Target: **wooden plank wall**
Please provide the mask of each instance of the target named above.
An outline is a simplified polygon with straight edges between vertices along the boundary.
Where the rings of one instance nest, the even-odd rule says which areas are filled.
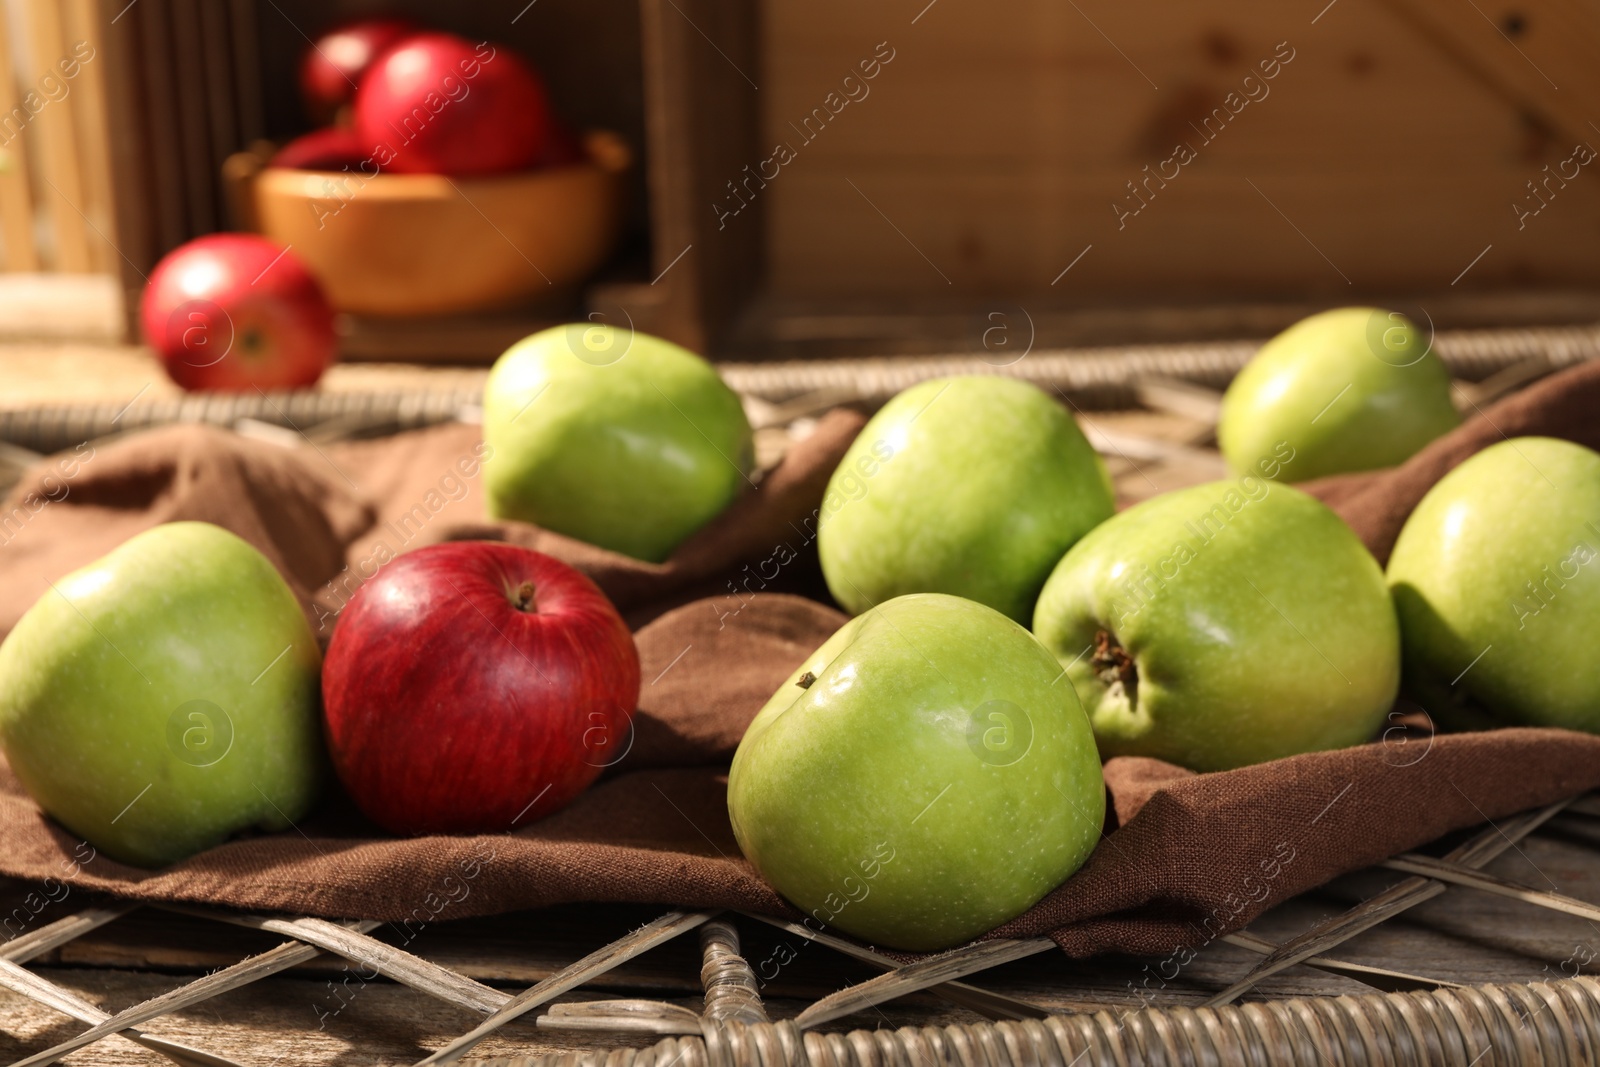
[[[766,213],[767,271],[776,296],[858,297],[990,293],[1166,298],[1173,295],[1296,296],[1596,283],[1600,277],[1600,161],[1572,163],[1576,145],[1598,146],[1600,12],[1575,0],[1468,4],[1413,0],[1263,0],[1177,5],[1158,0],[889,0],[885,2],[763,0],[763,144],[792,146],[795,156],[757,195]],[[893,52],[862,99],[843,105],[815,134],[796,128],[834,93],[863,91],[842,81],[884,41]],[[1196,158],[1145,184],[1181,144],[1190,145]],[[1232,93],[1259,96],[1207,123]]]

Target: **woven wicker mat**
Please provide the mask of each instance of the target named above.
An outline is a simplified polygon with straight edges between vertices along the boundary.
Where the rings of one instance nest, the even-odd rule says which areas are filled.
[[[365,920],[402,918],[444,872],[474,869],[473,891],[453,914],[494,912],[564,900],[632,900],[785,914],[781,903],[738,858],[726,825],[719,768],[760,699],[840,620],[805,597],[729,593],[726,585],[782,544],[801,539],[828,473],[861,419],[839,411],[726,515],[661,567],[623,560],[527,526],[480,524],[471,428],[443,427],[382,441],[291,451],[194,428],[155,431],[80,456],[70,476],[55,459],[18,485],[9,505],[31,508],[0,564],[4,619],[11,620],[47,582],[153,522],[195,517],[225,524],[257,544],[280,566],[321,626],[399,519],[434,492],[445,501],[408,540],[418,544],[453,536],[498,536],[549,551],[590,572],[637,622],[648,687],[634,751],[610,779],[566,811],[529,829],[490,838],[384,839],[363,826],[336,796],[299,832],[232,842],[161,872],[136,871],[83,853],[83,844],[42,818],[10,780],[0,783],[0,871],[32,880],[57,875],[68,864],[83,887],[143,900],[200,902]],[[1075,955],[1114,949],[1158,953],[1238,929],[1276,900],[1459,828],[1561,800],[1600,785],[1600,739],[1554,731],[1508,730],[1433,739],[1398,756],[1392,742],[1302,757],[1225,774],[1193,776],[1153,761],[1116,759],[1107,768],[1117,822],[1084,870],[996,938],[965,951],[963,967],[987,966],[1037,949],[1040,933]],[[1600,393],[1600,367],[1579,367],[1500,403],[1393,472],[1318,486],[1382,557],[1403,514],[1442,472],[1501,435],[1540,432],[1595,444],[1586,416]],[[816,593],[814,564],[802,562],[783,577],[795,590]],[[1485,862],[1497,849],[1484,837],[1456,863]],[[1263,861],[1274,857],[1277,871],[1263,879]],[[808,1017],[824,1022],[837,1003]]]

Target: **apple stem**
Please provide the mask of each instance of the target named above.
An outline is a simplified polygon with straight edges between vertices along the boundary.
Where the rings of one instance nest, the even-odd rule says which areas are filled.
[[[535,600],[535,585],[530,581],[525,581],[517,588],[514,599],[514,605],[519,611],[528,612],[537,612],[537,606]]]
[[[1130,708],[1136,706],[1138,676],[1137,665],[1113,634],[1103,629],[1096,632],[1091,665],[1102,683],[1108,686],[1121,684]]]

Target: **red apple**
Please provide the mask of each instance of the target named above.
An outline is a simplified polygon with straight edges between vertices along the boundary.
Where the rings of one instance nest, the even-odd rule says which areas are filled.
[[[383,170],[470,176],[528,169],[542,156],[552,122],[543,83],[529,65],[503,46],[475,44],[451,34],[432,32],[413,35],[387,51],[369,68],[354,102],[355,130]]]
[[[328,127],[307,133],[288,142],[273,155],[266,166],[272,167],[326,171],[357,170],[368,155],[352,130],[341,127]]]
[[[299,71],[300,88],[309,116],[316,122],[332,121],[339,109],[353,98],[362,76],[374,60],[387,49],[420,29],[416,23],[403,17],[378,17],[353,20],[338,25],[324,33],[304,52]]]
[[[395,833],[511,831],[566,805],[625,750],[640,689],[640,663],[630,632],[610,602],[588,578],[555,558],[498,542],[450,542],[410,551],[388,563],[349,601],[334,630],[323,672],[325,732],[335,769],[351,797],[371,819]]]
[[[317,280],[291,250],[259,235],[220,232],[193,240],[168,253],[150,274],[140,306],[143,331],[172,379],[186,389],[230,390],[275,389],[312,386],[336,356],[333,312]]]

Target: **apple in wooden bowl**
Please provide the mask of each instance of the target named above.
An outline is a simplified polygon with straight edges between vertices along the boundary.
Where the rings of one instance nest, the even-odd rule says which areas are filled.
[[[593,130],[583,137],[577,161],[511,173],[475,177],[386,172],[376,158],[357,159],[338,169],[312,170],[269,165],[259,156],[237,156],[229,161],[228,173],[253,228],[294,249],[322,283],[333,306],[341,311],[384,316],[414,316],[468,312],[513,305],[582,281],[608,257],[622,228],[626,175],[633,162],[631,149],[617,134]]]

